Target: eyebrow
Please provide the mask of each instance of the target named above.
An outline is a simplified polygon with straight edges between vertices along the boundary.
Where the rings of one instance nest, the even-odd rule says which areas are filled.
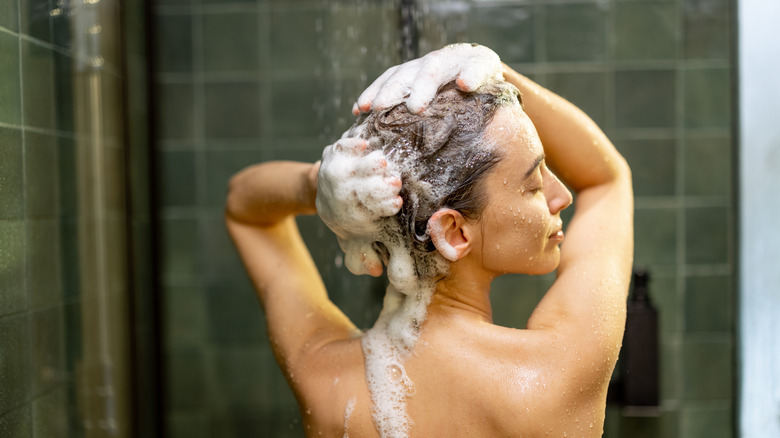
[[[524,179],[528,178],[541,163],[545,158],[545,154],[542,154],[536,158],[533,164],[528,171],[524,174]]]

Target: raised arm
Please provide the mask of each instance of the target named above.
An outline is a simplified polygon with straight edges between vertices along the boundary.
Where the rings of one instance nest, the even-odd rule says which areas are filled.
[[[226,221],[229,232],[237,248],[265,311],[269,335],[277,359],[286,371],[294,372],[306,355],[329,341],[347,338],[359,332],[352,323],[328,298],[323,282],[301,237],[294,219],[295,215],[316,213],[315,203],[317,170],[319,166],[306,163],[288,162],[270,162],[249,167],[232,177],[226,208]]]
[[[560,331],[577,346],[577,353],[610,358],[609,373],[617,358],[625,321],[625,306],[633,258],[633,200],[630,169],[623,158],[605,135],[592,120],[574,105],[505,66],[504,77],[521,91],[527,113],[536,127],[543,144],[548,165],[576,192],[575,213],[567,229],[567,236],[561,248],[561,260],[556,281],[533,313],[528,323],[528,329],[550,328]]]

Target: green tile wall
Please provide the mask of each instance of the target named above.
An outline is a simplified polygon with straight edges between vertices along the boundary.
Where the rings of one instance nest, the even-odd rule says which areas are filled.
[[[171,402],[164,414],[168,436],[302,436],[296,404],[273,360],[264,333],[264,319],[221,224],[221,206],[229,176],[243,166],[270,159],[317,160],[321,149],[352,123],[349,108],[364,86],[388,67],[399,62],[398,1],[366,2],[311,0],[160,0],[153,2],[158,50],[155,67],[160,195],[157,214],[161,228],[161,269],[165,307],[166,388]],[[604,128],[632,166],[636,197],[636,263],[652,269],[652,296],[660,312],[661,408],[658,418],[631,418],[610,404],[605,432],[606,437],[695,437],[730,436],[733,416],[734,245],[732,187],[730,16],[731,1],[723,0],[568,0],[564,1],[520,0],[488,1],[420,0],[418,4],[421,53],[458,41],[476,41],[494,48],[507,63],[577,104]],[[377,313],[384,280],[353,277],[345,271],[336,240],[316,218],[299,218],[304,239],[318,242],[311,249],[333,298],[359,326],[369,327]],[[510,276],[495,281],[493,294],[495,322],[520,328],[554,278]],[[348,300],[343,291],[369,291]],[[0,99],[13,97],[13,91],[0,90]]]
[[[63,24],[51,17],[49,1],[11,0],[0,5],[0,164],[0,435],[14,437],[78,436],[75,431],[81,429],[72,395],[75,390],[74,360],[78,357],[80,328],[72,323],[73,313],[68,310],[80,302],[78,291],[74,293],[71,282],[76,268],[64,260],[72,248],[67,222],[74,218],[75,201],[72,191],[75,179],[75,168],[68,159],[72,149],[72,83],[57,78],[58,65],[72,60],[72,52],[64,48],[70,44],[61,39]]]
[[[76,133],[74,69],[75,54],[71,24],[82,12],[75,9],[76,3],[45,0],[6,0],[0,3],[0,437],[80,437],[85,435],[84,413],[78,409],[85,397],[76,395],[83,387],[76,375],[84,361],[83,321],[82,306],[90,305],[84,297],[81,277],[83,258],[79,232],[88,216],[80,207],[78,187],[77,140],[82,133]],[[106,105],[103,109],[107,129],[111,129],[113,150],[107,152],[109,165],[119,165],[122,160],[115,136],[118,131],[111,115],[121,114],[122,107]],[[105,96],[118,95],[119,73],[115,70],[108,74],[103,89]],[[124,209],[124,199],[110,192],[118,187],[106,187],[107,202],[113,214]],[[105,29],[118,30],[120,23],[104,21]],[[110,264],[119,259],[110,254],[107,258]],[[108,9],[113,2],[102,2]]]

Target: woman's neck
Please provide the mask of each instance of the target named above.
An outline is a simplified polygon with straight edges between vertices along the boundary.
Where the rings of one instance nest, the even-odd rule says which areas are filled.
[[[490,285],[495,276],[480,270],[463,269],[455,262],[451,267],[451,273],[436,283],[436,289],[428,309],[428,318],[446,317],[454,314],[486,322],[492,323],[492,310],[490,300]]]

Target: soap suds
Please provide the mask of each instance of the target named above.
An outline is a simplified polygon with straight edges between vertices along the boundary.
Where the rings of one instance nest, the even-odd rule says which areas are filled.
[[[345,408],[344,421],[344,431],[343,438],[349,438],[348,429],[349,421],[352,414],[354,410],[356,402],[356,397],[351,397],[348,401]]]

